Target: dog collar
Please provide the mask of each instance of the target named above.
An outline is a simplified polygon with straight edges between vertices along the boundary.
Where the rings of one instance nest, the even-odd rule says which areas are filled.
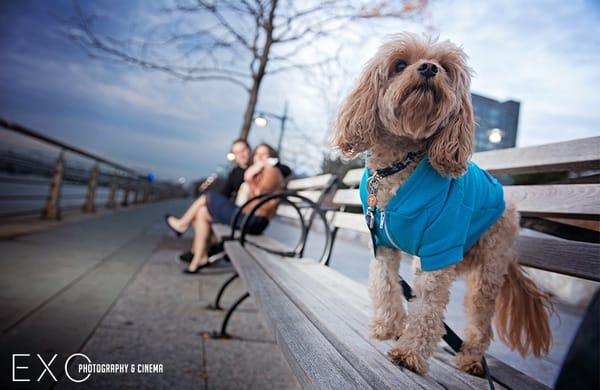
[[[366,215],[366,219],[369,230],[373,231],[374,223],[374,216],[377,199],[378,186],[383,178],[390,176],[403,170],[412,162],[423,155],[424,151],[419,151],[417,152],[408,152],[404,158],[395,162],[390,166],[378,169],[367,179],[367,188],[368,196],[367,200],[368,208]]]
[[[420,151],[418,152],[408,152],[404,158],[395,162],[391,165],[387,167],[376,169],[374,173],[368,178],[367,185],[368,193],[376,195],[378,186],[381,180],[384,178],[399,172],[405,169],[409,164],[417,159],[417,158],[422,156],[425,152]]]

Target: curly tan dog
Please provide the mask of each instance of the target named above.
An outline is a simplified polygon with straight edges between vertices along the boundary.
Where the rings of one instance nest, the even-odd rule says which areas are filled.
[[[401,252],[397,249],[378,246],[376,258],[370,264],[369,291],[375,309],[370,325],[370,337],[377,339],[399,339],[389,355],[393,362],[421,374],[428,371],[427,360],[444,334],[443,321],[451,284],[459,273],[466,272],[468,289],[465,298],[467,323],[462,350],[456,357],[457,366],[470,374],[483,375],[482,358],[493,336],[492,319],[495,315],[498,334],[505,343],[522,354],[547,354],[552,339],[548,321],[551,305],[549,299],[520,268],[512,248],[519,226],[519,216],[515,206],[508,203],[501,215],[457,263],[432,271],[423,271],[417,262],[414,279],[416,298],[409,304],[407,314],[398,279]],[[412,34],[404,33],[395,36],[381,47],[377,54],[367,65],[358,83],[341,106],[334,127],[334,142],[343,155],[350,158],[368,150],[368,167],[372,171],[393,165],[411,152],[424,152],[432,168],[444,177],[458,178],[465,173],[472,150],[474,123],[469,93],[471,72],[464,51],[451,42],[419,37]],[[381,180],[376,199],[377,207],[383,209],[419,164],[420,157],[411,162],[405,169]]]

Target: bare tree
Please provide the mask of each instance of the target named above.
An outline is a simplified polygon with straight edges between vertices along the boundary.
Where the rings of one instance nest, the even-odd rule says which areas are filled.
[[[69,37],[93,57],[127,62],[144,68],[163,72],[186,81],[222,80],[243,88],[249,94],[240,131],[240,137],[246,139],[249,133],[261,86],[266,76],[284,72],[294,69],[309,69],[330,63],[335,60],[349,31],[348,24],[363,20],[375,20],[385,18],[411,19],[421,17],[427,5],[427,0],[325,0],[317,1],[269,0],[173,0],[172,4],[159,10],[154,21],[137,36],[117,37],[103,32],[98,26],[98,15],[85,13],[76,1],[74,5],[75,16],[66,22]],[[327,53],[319,52],[318,47],[327,47]]]

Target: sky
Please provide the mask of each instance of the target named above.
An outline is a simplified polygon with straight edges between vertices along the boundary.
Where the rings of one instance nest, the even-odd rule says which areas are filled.
[[[72,1],[10,0],[0,2],[0,116],[144,172],[153,172],[158,179],[199,178],[224,166],[230,142],[238,136],[246,99],[245,91],[236,86],[221,82],[186,83],[163,74],[120,63],[92,59],[66,36],[61,20],[73,14]],[[265,80],[258,103],[258,110],[280,113],[287,99],[293,121],[286,130],[282,157],[297,173],[313,174],[318,172],[322,152],[328,150],[329,124],[339,101],[352,86],[362,67],[388,35],[405,30],[438,34],[441,39],[449,39],[465,48],[475,73],[471,86],[474,92],[500,100],[514,99],[522,103],[517,146],[525,146],[600,135],[600,98],[597,93],[600,82],[600,4],[593,1],[460,1],[432,0],[423,22],[391,21],[378,23],[361,43],[345,46],[341,59],[347,68],[328,84],[299,72],[283,73]],[[108,20],[102,27],[106,32],[118,34],[152,21],[157,2],[88,1],[81,4]],[[266,128],[253,128],[249,141],[277,143],[278,123],[271,121]],[[19,137],[0,131],[0,142],[9,146]],[[347,28],[360,33],[367,28],[357,23]]]

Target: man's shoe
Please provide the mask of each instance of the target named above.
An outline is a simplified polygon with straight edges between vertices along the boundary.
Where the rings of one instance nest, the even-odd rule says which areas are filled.
[[[179,257],[180,261],[190,263],[193,258],[193,253],[190,251],[186,251],[186,252],[181,253]]]
[[[207,253],[209,257],[210,257],[216,254],[220,253],[224,251],[224,247],[222,242],[218,243],[209,247]]]

